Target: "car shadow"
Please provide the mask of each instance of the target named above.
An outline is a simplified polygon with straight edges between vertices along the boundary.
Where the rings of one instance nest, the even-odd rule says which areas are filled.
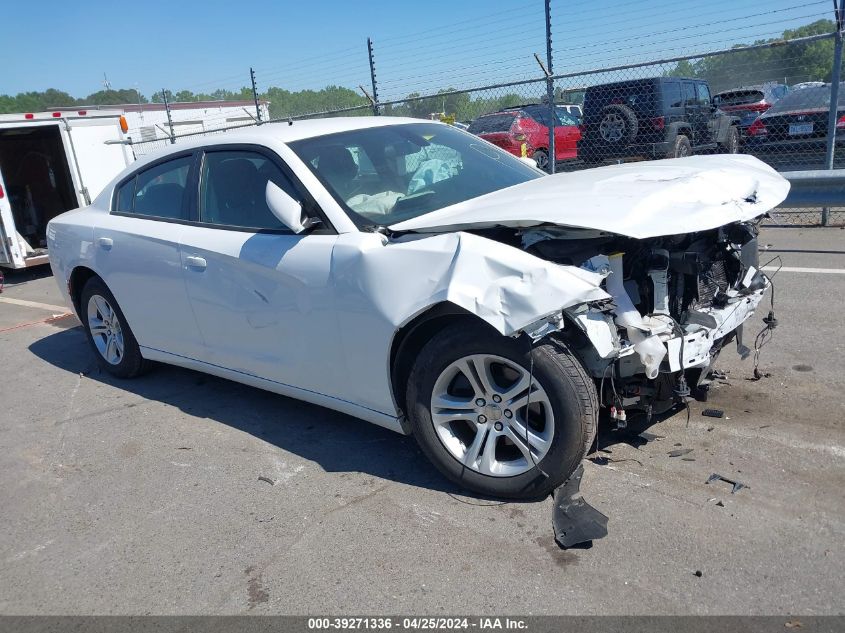
[[[46,278],[52,276],[52,270],[48,264],[22,269],[3,269],[0,273],[4,278],[4,285],[11,288],[16,285],[23,284],[32,281]]]
[[[165,403],[198,418],[206,418],[250,434],[267,443],[320,465],[327,472],[359,472],[404,484],[479,499],[483,498],[453,485],[436,470],[422,453],[413,439],[349,416],[318,406],[191,370],[160,364],[143,376],[128,380],[116,378],[99,369],[81,326],[76,326],[51,334],[31,344],[29,348],[34,355],[58,368],[117,388],[145,399]],[[127,402],[123,407],[137,406]]]
[[[613,457],[613,448],[624,445],[637,449],[653,441],[662,439],[666,436],[648,431],[651,427],[672,417],[685,410],[685,405],[676,405],[663,412],[653,414],[650,419],[644,412],[630,412],[626,428],[618,428],[615,422],[609,418],[607,410],[602,410],[595,442],[588,453],[587,459],[598,465],[605,465],[610,462],[620,461]],[[622,461],[638,461],[624,458]]]

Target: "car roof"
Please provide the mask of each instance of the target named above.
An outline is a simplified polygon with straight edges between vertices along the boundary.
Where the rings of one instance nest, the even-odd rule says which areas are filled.
[[[259,144],[268,141],[288,143],[304,139],[342,132],[401,124],[428,123],[440,125],[447,125],[440,122],[406,117],[372,116],[368,117],[340,117],[292,121],[292,123],[284,122],[267,123],[229,131],[220,136],[216,135],[211,136],[199,135],[193,138],[181,140],[163,150],[156,151],[142,157],[130,165],[132,171],[145,164],[177,152],[191,150],[195,148],[216,144]]]
[[[598,91],[602,91],[610,89],[617,89],[621,87],[644,85],[682,81],[689,81],[699,83],[706,83],[706,80],[700,78],[684,77],[651,77],[653,78],[633,79],[590,86],[586,88],[586,92]]]

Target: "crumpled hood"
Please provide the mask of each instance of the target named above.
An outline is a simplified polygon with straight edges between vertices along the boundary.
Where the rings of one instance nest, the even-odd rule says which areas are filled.
[[[755,157],[744,155],[709,155],[615,165],[544,177],[494,192],[390,226],[395,231],[439,232],[499,226],[526,227],[548,224],[605,231],[638,239],[708,230],[733,222],[753,219],[774,208],[784,200],[789,190],[789,182],[773,169]]]

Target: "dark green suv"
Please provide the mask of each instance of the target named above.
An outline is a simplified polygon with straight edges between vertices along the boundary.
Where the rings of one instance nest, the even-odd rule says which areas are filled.
[[[712,103],[710,90],[706,81],[698,79],[661,77],[619,82],[588,87],[585,92],[581,130],[582,137],[578,144],[578,157],[588,163],[597,163],[609,158],[641,156],[648,158],[673,158],[704,152],[738,153],[740,143],[738,119],[718,111]]]

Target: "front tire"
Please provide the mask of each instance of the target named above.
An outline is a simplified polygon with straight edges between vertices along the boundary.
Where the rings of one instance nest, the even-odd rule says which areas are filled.
[[[727,131],[725,139],[720,148],[722,153],[729,154],[737,154],[739,151],[739,146],[740,142],[739,133],[736,127],[733,126]]]
[[[422,450],[443,475],[460,486],[486,496],[516,499],[535,499],[544,497],[565,481],[579,465],[595,437],[598,407],[595,385],[578,360],[562,342],[549,339],[531,348],[526,337],[515,339],[504,337],[492,330],[463,325],[442,330],[423,348],[409,377],[407,393],[407,406],[413,434]]]
[[[129,378],[139,375],[147,368],[147,362],[142,357],[139,346],[115,298],[104,282],[99,277],[92,277],[84,286],[80,299],[80,314],[87,337],[101,368],[116,377]]]
[[[680,134],[676,136],[672,149],[667,153],[667,158],[678,158],[690,156],[692,153],[691,145],[688,137],[684,135]]]

